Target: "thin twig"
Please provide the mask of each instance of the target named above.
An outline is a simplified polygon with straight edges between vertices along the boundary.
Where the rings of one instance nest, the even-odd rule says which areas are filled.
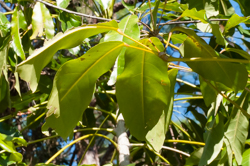
[[[174,22],[170,21],[165,23],[159,23],[159,25],[165,26],[164,25],[179,24],[184,24],[195,23],[199,23],[202,21],[198,20],[194,20],[190,21],[172,21]],[[228,19],[211,19],[208,21],[228,21]]]
[[[166,7],[167,1],[168,0],[165,0],[164,6],[162,10],[162,11],[159,22],[160,23],[162,19],[165,7]],[[158,29],[160,25],[158,23],[157,28]]]
[[[93,16],[77,12],[62,8],[54,5],[50,3],[46,2],[42,0],[37,0],[37,2],[39,2],[51,7],[64,11],[68,13],[69,13],[85,17],[95,19],[107,21],[111,21],[112,19],[103,18],[101,17]],[[118,22],[119,22],[119,20],[115,20]]]
[[[177,149],[165,146],[162,146],[162,149],[170,150],[184,155],[188,157],[190,157],[190,154],[184,152]]]
[[[13,10],[11,8],[7,6],[5,2],[0,0],[0,4],[5,10],[9,12]]]

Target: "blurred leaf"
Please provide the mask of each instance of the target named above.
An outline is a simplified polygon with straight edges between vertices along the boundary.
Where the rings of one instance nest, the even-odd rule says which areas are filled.
[[[140,38],[140,30],[138,25],[138,21],[139,21],[137,16],[135,15],[130,15],[121,20],[121,21],[118,25],[119,29],[124,33],[134,39],[138,41]],[[110,31],[112,32],[107,33],[104,38],[104,41],[122,41],[128,44],[133,44],[134,42],[127,38],[122,35],[121,35],[115,31]]]
[[[239,90],[244,88],[246,84],[247,78],[247,72],[245,66],[241,64],[232,63],[228,62],[217,62],[207,61],[205,62],[187,62],[187,63],[192,69],[194,71],[201,75],[204,79],[207,79],[222,83],[231,88],[237,92]],[[180,47],[180,51],[183,57],[186,58],[190,58],[197,57],[206,58],[219,57],[213,49],[203,40],[198,36],[197,36],[195,32],[191,30],[178,27],[177,27],[172,30],[173,31],[180,31],[185,33],[189,35],[189,37],[185,40],[183,45]],[[220,54],[220,59],[225,57],[222,57]]]
[[[237,3],[238,3],[239,6],[241,10],[241,13],[246,16],[249,16],[250,14],[250,12],[248,8],[249,6],[249,1],[247,0],[233,0]]]
[[[187,37],[187,35],[183,34],[173,34],[171,37],[171,39],[174,45],[175,44],[182,44],[185,40]]]
[[[116,85],[117,91],[117,98],[119,105],[120,110],[124,116],[125,122],[131,133],[134,136],[138,139],[147,141],[151,144],[155,150],[159,150],[163,143],[165,138],[165,124],[164,111],[167,107],[169,103],[170,97],[170,82],[166,72],[168,67],[166,62],[162,61],[159,57],[151,53],[131,48],[127,48],[125,55],[125,68],[122,74],[118,76]],[[151,43],[146,39],[141,42],[152,47],[153,47]],[[148,135],[150,130],[152,133],[154,129],[155,135]],[[147,136],[153,137],[154,139],[148,140]],[[135,45],[139,47],[141,46]]]
[[[45,34],[48,39],[54,38],[53,37],[55,32],[54,31],[54,24],[51,16],[49,11],[44,4],[40,3],[41,2],[36,2],[36,3],[33,9],[32,21],[32,25],[33,33],[30,39],[35,39],[38,35],[38,37],[42,37],[43,36],[43,32],[45,29]]]
[[[223,145],[224,127],[224,125],[222,117],[220,114],[217,114],[216,117],[212,116],[211,117],[208,122],[207,125],[207,130],[205,133],[205,137],[206,137],[204,150],[201,158],[199,164],[201,166],[210,164],[216,158],[220,152]]]
[[[21,43],[21,40],[19,30],[21,27],[24,28],[25,28],[26,22],[23,16],[23,13],[18,11],[18,7],[16,7],[12,15],[11,28],[11,33],[13,40],[12,42],[13,48],[16,53],[22,60],[26,59],[23,49],[23,47]]]
[[[66,62],[59,70],[56,75],[54,81],[52,92],[50,96],[47,108],[49,109],[44,127],[45,131],[49,127],[53,128],[61,137],[65,139],[72,133],[74,128],[78,122],[82,117],[83,111],[86,109],[90,102],[92,97],[95,85],[96,80],[103,74],[109,70],[113,65],[117,56],[121,50],[125,45],[121,42],[116,41],[114,42],[107,42],[99,44],[91,49],[82,56],[77,59]]]
[[[63,34],[60,33],[47,43],[46,44],[46,45],[39,49],[34,51],[32,55],[29,58],[18,65],[17,71],[22,79],[29,83],[30,87],[33,93],[36,89],[40,78],[40,74],[42,70],[51,60],[51,59],[56,52],[57,51],[61,49],[65,49],[72,48],[80,44],[85,38],[101,33],[106,32],[110,30],[115,30],[117,25],[115,21],[111,21],[111,22],[99,24],[91,26],[92,25],[89,26],[79,27],[68,31]]]
[[[151,23],[154,25],[150,26],[154,29],[152,30],[156,30],[157,18],[159,5],[160,5],[161,0],[155,0],[155,4],[153,10],[152,9],[152,14],[149,15],[152,16],[151,21]],[[150,3],[150,2],[151,1],[147,2]]]
[[[250,164],[250,149],[248,149],[244,151],[242,158],[242,166],[249,166]]]
[[[183,12],[184,11],[187,9],[188,9],[188,5],[186,4],[181,4],[177,2],[170,2],[172,3],[168,2],[165,6],[165,2],[160,2],[159,7],[157,8],[162,9],[163,9],[167,11]],[[149,5],[148,3],[144,3],[137,11],[142,12],[144,12],[149,9]],[[151,7],[154,7],[156,3],[155,2],[151,2]]]
[[[206,83],[202,77],[199,77],[200,84],[200,88],[204,99],[204,101],[206,105],[207,106],[209,107],[211,103],[216,101],[216,97],[218,93],[217,91]],[[214,85],[214,82],[211,83]]]
[[[226,46],[228,43],[223,36],[218,24],[210,24],[210,27],[211,25],[213,35],[216,37],[216,42],[220,45]]]
[[[73,27],[77,27],[81,25],[81,17],[80,17],[76,15],[65,12],[60,12],[58,18],[61,24],[62,31],[65,31]]]
[[[22,161],[22,157],[23,157],[21,153],[18,153],[15,149],[14,143],[13,143],[11,139],[9,141],[8,139],[9,137],[7,135],[3,134],[0,133],[0,147],[7,152],[11,153],[8,159],[9,161],[13,161],[20,162]]]
[[[238,53],[239,54],[243,57],[249,60],[250,60],[250,55],[245,51],[239,49],[233,48],[225,48],[226,51]]]
[[[249,121],[243,113],[238,108],[234,107],[234,109],[233,109],[230,117],[229,124],[225,133],[225,136],[229,142],[230,146],[231,146],[235,156],[235,158],[238,164],[241,165],[242,160],[242,156],[243,150],[245,146],[245,142],[247,138],[248,132]],[[245,90],[241,95],[239,99],[236,101],[239,106],[246,110],[247,110],[248,113],[250,113],[249,93]]]
[[[197,11],[197,10],[198,9],[194,8],[190,10],[188,9],[187,9],[183,12],[181,16],[184,17],[189,17],[196,20],[199,20],[204,23],[207,23],[206,11],[204,10]]]
[[[62,8],[67,8],[67,7],[69,4],[70,0],[56,0],[57,6],[58,6]]]
[[[249,19],[245,17],[241,17],[236,14],[234,14],[234,16],[233,14],[227,22],[225,26],[224,33],[224,34],[228,32],[229,30],[230,29],[238,25],[239,24],[248,20]]]
[[[10,23],[6,17],[3,13],[0,13],[0,36],[5,37],[10,30],[11,25],[10,24]]]
[[[113,6],[115,1],[113,0],[95,0],[98,2],[102,9],[102,11],[106,11],[105,12],[108,17],[108,18],[112,17],[113,13]]]
[[[202,147],[195,150],[195,151],[191,153],[190,157],[186,159],[186,164],[184,165],[189,166],[198,165],[203,153],[204,149],[204,147]]]
[[[165,119],[166,117],[165,122],[165,133],[167,133],[169,128],[169,126],[171,119],[173,111],[173,107],[174,95],[174,91],[176,82],[176,78],[178,71],[177,69],[172,69],[168,71],[168,75],[170,82],[170,97],[168,102],[168,106],[167,109],[163,110],[165,111]]]

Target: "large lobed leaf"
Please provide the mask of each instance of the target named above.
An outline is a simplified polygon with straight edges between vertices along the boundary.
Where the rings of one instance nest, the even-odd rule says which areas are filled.
[[[29,83],[30,87],[33,92],[36,90],[40,77],[40,73],[44,67],[48,64],[53,56],[58,50],[72,48],[80,44],[86,38],[94,35],[112,30],[116,30],[117,28],[117,24],[115,21],[111,21],[111,22],[89,26],[80,27],[67,31],[63,34],[59,34],[56,36],[44,46],[41,48],[33,52],[33,54],[27,58],[28,59],[19,64],[17,70],[20,75],[20,77],[24,80]]]
[[[77,59],[66,62],[58,71],[55,77],[52,92],[50,96],[47,108],[49,109],[44,127],[45,130],[49,127],[53,128],[61,137],[65,139],[72,133],[74,128],[78,122],[82,117],[84,111],[90,103],[93,93],[95,85],[96,80],[103,74],[109,70],[113,65],[117,56],[124,46],[123,42],[116,41],[114,42],[106,42],[99,44],[88,51],[84,55]]]
[[[244,65],[235,63],[228,62],[208,61],[202,61],[200,62],[187,62],[187,63],[192,69],[194,71],[199,74],[205,79],[207,79],[215,81],[220,82],[236,91],[237,91],[244,88],[247,82],[247,71]],[[195,57],[208,58],[219,57],[213,49],[203,40],[198,36],[196,35],[194,31],[188,29],[180,28],[182,27],[177,27],[172,30],[173,31],[180,31],[186,33],[188,36],[181,47],[180,46],[180,51],[183,57],[186,58],[191,58]]]
[[[158,151],[160,150],[165,138],[166,124],[166,117],[168,114],[167,120],[169,120],[169,116],[168,111],[171,111],[170,101],[172,102],[171,95],[170,97],[171,92],[170,87],[171,87],[170,82],[168,75],[168,67],[167,63],[163,61],[157,56],[149,52],[136,49],[132,48],[127,48],[125,55],[125,67],[124,71],[117,79],[116,90],[117,88],[117,97],[119,105],[120,110],[124,117],[126,125],[130,130],[131,134],[138,139],[147,141],[154,149]],[[151,45],[147,38],[142,42],[147,45]],[[175,80],[176,73],[173,70],[172,76]],[[152,38],[151,41],[157,45],[156,39]],[[165,48],[161,45],[162,46],[157,48],[161,50]]]

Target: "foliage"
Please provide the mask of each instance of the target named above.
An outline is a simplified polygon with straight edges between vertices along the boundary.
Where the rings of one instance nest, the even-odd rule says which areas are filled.
[[[250,108],[249,69],[250,55],[248,54],[250,47],[249,15],[246,0],[230,1],[226,0],[204,1],[189,0],[149,1],[127,1],[117,2],[113,0],[81,1],[59,0],[55,1],[18,1],[6,0],[0,14],[0,165],[73,165],[77,163],[81,165],[95,164],[102,165],[122,165],[122,159],[117,157],[123,155],[122,146],[130,146],[129,160],[132,165],[249,165],[249,128]],[[128,136],[129,142],[120,145],[118,116],[123,115]],[[235,4],[239,5],[240,17],[234,10]],[[89,156],[96,159],[89,164],[86,160]]]

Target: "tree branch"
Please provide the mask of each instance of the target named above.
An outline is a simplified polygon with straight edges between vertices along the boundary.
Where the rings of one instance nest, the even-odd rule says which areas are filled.
[[[103,18],[101,17],[93,16],[77,12],[62,8],[54,5],[50,3],[46,2],[42,0],[37,0],[37,2],[39,2],[51,7],[64,11],[68,13],[69,13],[85,17],[95,19],[107,21],[111,21],[112,19]],[[118,20],[115,21],[119,22]]]
[[[121,166],[125,166],[130,164],[129,158],[130,154],[129,147],[129,140],[126,131],[124,119],[122,115],[123,114],[120,114],[117,119],[117,126],[115,130],[115,131],[117,135],[118,141],[117,140],[118,145],[119,157],[119,165]]]
[[[164,23],[157,24],[161,26],[175,24],[182,24],[197,23],[201,23],[201,21],[199,20],[194,20],[190,21],[181,21],[169,22],[171,21]],[[209,19],[209,21],[228,21],[228,19]]]
[[[3,8],[7,11],[10,12],[8,11],[12,11],[12,9],[11,8],[7,6],[5,2],[0,0],[0,3]]]

